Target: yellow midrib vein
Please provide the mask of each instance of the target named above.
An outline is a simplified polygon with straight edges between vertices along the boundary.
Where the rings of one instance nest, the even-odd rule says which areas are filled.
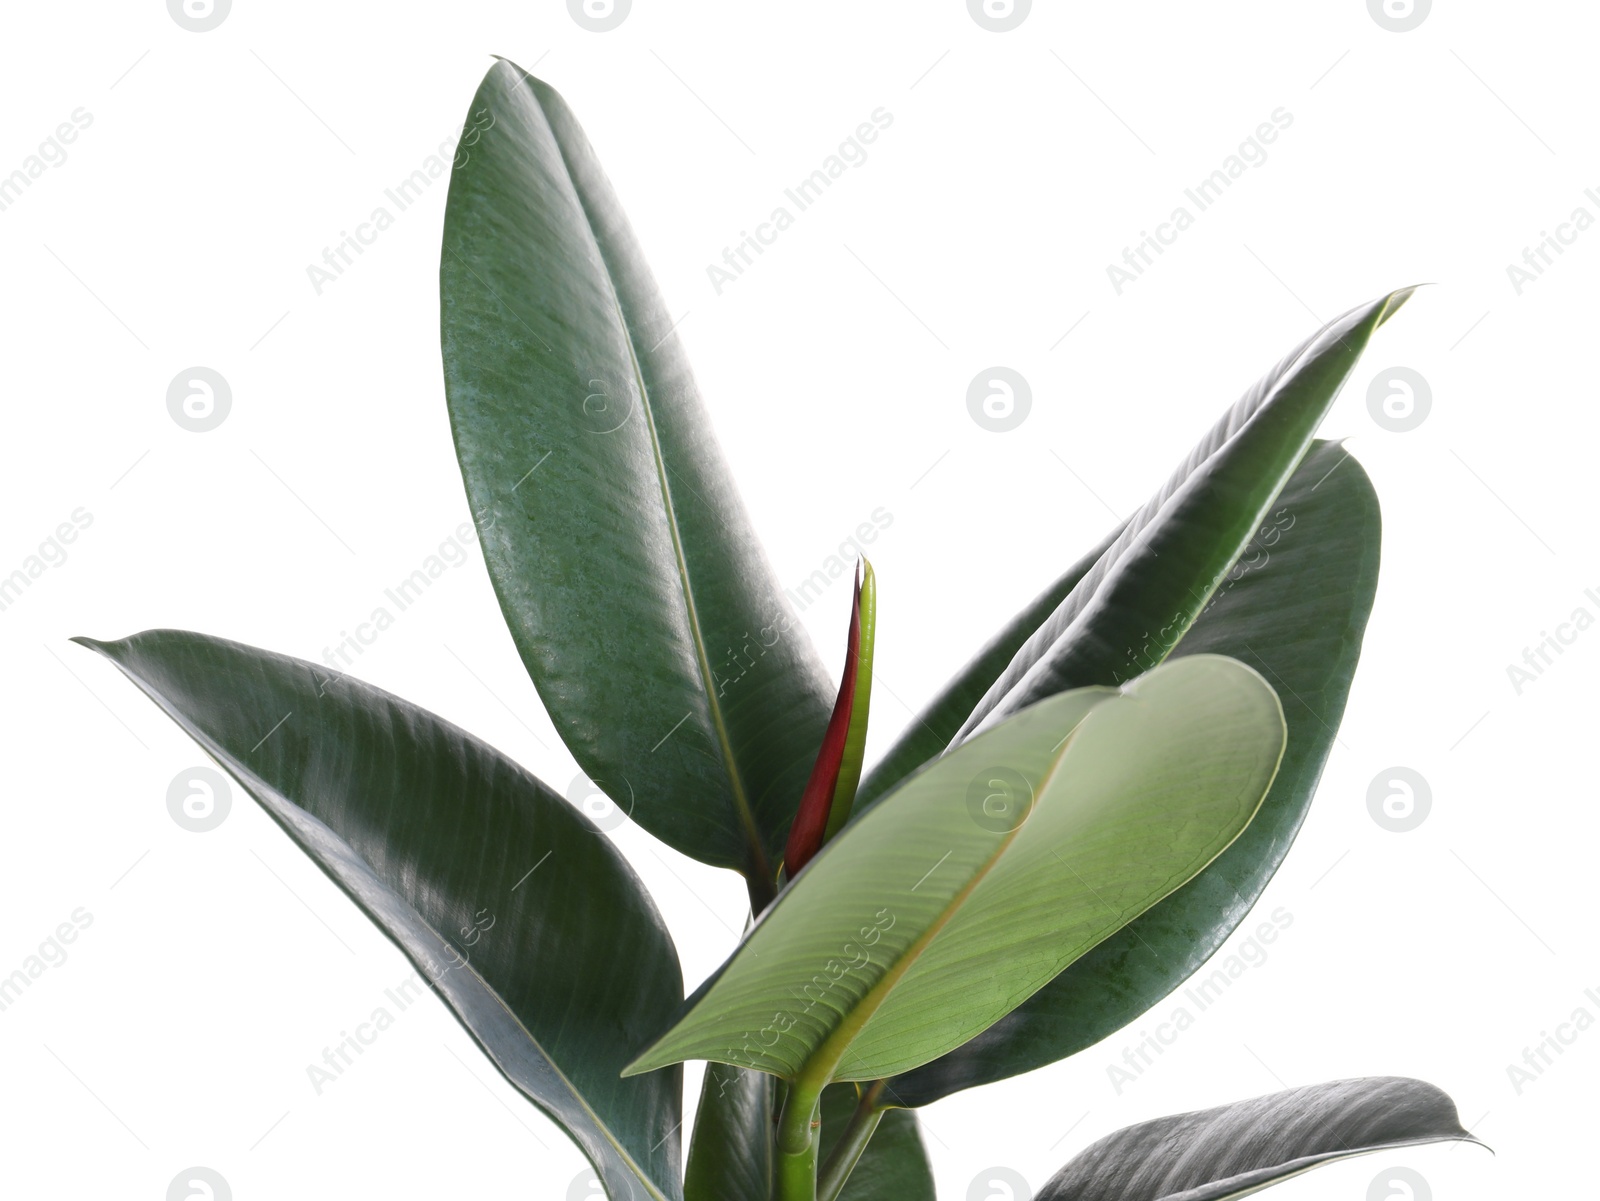
[[[831,1079],[855,1039],[886,1002],[903,977],[915,965],[934,939],[956,916],[977,888],[998,865],[1025,825],[1024,821],[1008,832],[987,857],[976,867],[968,881],[955,893],[925,929],[895,960],[873,984],[847,1016],[824,1039],[801,1066],[797,1077],[803,1081],[820,1077],[824,1084]],[[1052,783],[1078,733],[1097,708],[1098,704],[1084,714],[1059,745],[1034,788],[1036,805]]]

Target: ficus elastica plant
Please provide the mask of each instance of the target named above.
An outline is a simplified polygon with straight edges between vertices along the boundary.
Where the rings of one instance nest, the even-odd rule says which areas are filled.
[[[85,639],[191,735],[414,963],[503,1076],[573,1139],[613,1201],[914,1201],[934,1195],[915,1110],[941,1098],[1066,1059],[1136,1020],[1192,976],[1250,914],[1302,825],[1344,709],[1378,579],[1380,510],[1362,467],[1316,430],[1370,339],[1411,295],[1402,289],[1349,309],[1295,347],[1210,428],[1143,507],[1089,549],[988,640],[888,746],[867,757],[880,578],[858,563],[839,679],[827,672],[771,573],[714,439],[679,337],[613,192],[572,112],[552,88],[501,59],[471,101],[472,144],[453,166],[439,265],[444,393],[466,496],[501,613],[551,721],[582,770],[648,834],[702,863],[741,874],[749,902],[738,946],[688,997],[671,935],[631,866],[582,811],[498,750],[417,706],[328,667],[198,633],[158,629],[107,642]],[[1084,1149],[1035,1194],[1060,1201],[1198,1201],[1239,1196],[1331,1160],[1401,1145],[1469,1137],[1445,1093],[1416,1079],[1373,1077],[1317,1084],[1127,1127]],[[691,1124],[685,1121],[682,1062],[708,1063]],[[528,1196],[557,1196],[564,1183],[530,1179]]]

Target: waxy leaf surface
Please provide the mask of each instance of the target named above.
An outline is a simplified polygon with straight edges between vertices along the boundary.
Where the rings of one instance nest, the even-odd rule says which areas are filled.
[[[1357,1155],[1439,1141],[1476,1140],[1460,1126],[1455,1105],[1445,1093],[1424,1081],[1395,1077],[1376,1077],[1331,1082],[1293,1089],[1211,1109],[1169,1116],[1121,1129],[1092,1145],[1051,1178],[1036,1194],[1037,1201],[1218,1201],[1245,1196],[1321,1165]]]
[[[775,1078],[768,1074],[718,1063],[707,1063],[687,1163],[684,1188],[685,1201],[763,1201],[771,1195],[774,1176],[774,1112]]]
[[[507,1079],[569,1133],[587,1155],[613,1199],[679,1198],[680,1074],[676,1069],[633,1080],[618,1076],[630,1049],[669,1018],[682,997],[681,973],[671,938],[638,879],[606,837],[564,800],[506,757],[452,724],[379,689],[299,660],[201,634],[158,629],[113,642],[82,641],[111,660],[230,773],[292,839],[403,951]]]
[[[492,581],[517,648],[558,730],[584,771],[642,826],[688,856],[745,872],[755,893],[770,892],[781,848],[826,724],[834,690],[774,579],[719,453],[679,338],[620,206],[582,130],[557,92],[503,60],[491,69],[475,97],[450,185],[440,266],[443,371],[456,449]]]
[[[1360,306],[1329,323],[1258,382],[1202,440],[1164,486],[1133,518],[1057,609],[1025,643],[965,722],[955,741],[1045,697],[1070,688],[1121,683],[1163,660],[1193,623],[1268,521],[1278,496],[1311,446],[1315,431],[1374,331],[1410,296],[1410,288]]]
[[[1284,859],[1307,813],[1343,714],[1377,584],[1381,528],[1378,500],[1360,464],[1336,443],[1317,442],[1276,502],[1249,550],[1173,652],[1174,658],[1197,653],[1225,654],[1251,665],[1275,688],[1282,702],[1289,735],[1282,764],[1259,813],[1241,837],[1193,880],[1083,956],[1006,1017],[962,1047],[892,1082],[893,1093],[902,1103],[921,1106],[952,1092],[1034,1069],[1089,1047],[1136,1019],[1191,978],[1244,920]],[[1195,987],[1215,987],[1211,969],[1196,978]]]
[[[1248,825],[1271,781],[1283,749],[1284,725],[1277,697],[1255,672],[1225,657],[1196,656],[1163,666],[1123,689],[1083,689],[1053,697],[945,756],[904,784],[830,842],[760,919],[727,963],[685,1005],[682,1017],[627,1069],[634,1073],[692,1058],[739,1064],[790,1078],[868,1080],[913,1068],[961,1044],[1009,1012],[1084,952],[1180,886],[1219,854]]]

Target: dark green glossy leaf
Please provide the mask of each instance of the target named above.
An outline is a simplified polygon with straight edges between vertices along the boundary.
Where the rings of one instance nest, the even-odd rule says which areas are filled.
[[[863,782],[858,808],[865,808],[908,774],[972,730],[1064,637],[1148,528],[1169,525],[1181,514],[1162,510],[1204,467],[1215,476],[1220,466],[1209,462],[1223,450],[1227,461],[1276,469],[1298,458],[1342,380],[1369,336],[1406,302],[1413,289],[1404,289],[1341,316],[1296,347],[1232,406],[1189,453],[1164,484],[1139,511],[1069,569],[1016,617],[930,702]],[[1199,578],[1202,589],[1214,588],[1247,544],[1253,525],[1244,523],[1246,542],[1236,541],[1225,568]],[[1152,641],[1142,632],[1123,651],[1123,659],[1140,652],[1157,660],[1165,640]],[[1086,682],[1111,683],[1121,676],[1124,662]],[[1230,497],[1259,500],[1259,490],[1247,488]],[[1257,416],[1264,411],[1277,419],[1263,423]],[[1181,590],[1181,580],[1165,590]]]
[[[924,1105],[952,1092],[1024,1072],[1076,1053],[1133,1021],[1188,979],[1241,923],[1285,857],[1309,807],[1345,705],[1377,583],[1381,525],[1377,499],[1361,466],[1337,444],[1318,441],[1276,502],[1248,559],[1262,552],[1257,565],[1226,581],[1173,653],[1180,656],[1204,652],[1234,657],[1257,669],[1280,695],[1289,734],[1283,762],[1259,813],[1236,842],[1191,882],[1095,948],[990,1029],[955,1051],[892,1082],[893,1094],[905,1104]]]
[[[691,1142],[684,1186],[685,1201],[767,1201],[773,1185],[773,1144],[775,1076],[711,1061],[707,1064]]]
[[[1412,292],[1407,288],[1358,307],[1330,323],[1259,381],[1207,435],[1163,488],[1133,518],[1114,543],[1004,670],[958,733],[959,739],[1056,692],[1077,687],[1118,684],[1160,662],[1179,641],[1267,520],[1278,495],[1309,448],[1316,429],[1374,331]]]
[[[682,852],[712,864],[737,868],[769,895],[779,853],[827,721],[834,690],[771,573],[720,456],[673,322],[583,131],[557,93],[503,60],[490,69],[475,98],[468,125],[477,132],[452,173],[441,257],[442,358],[456,449],[492,579],[515,643],[559,732],[584,770],[643,827]]]
[[[1036,1195],[1036,1201],[1221,1201],[1246,1195],[1329,1162],[1378,1151],[1441,1141],[1477,1141],[1460,1126],[1455,1105],[1443,1091],[1422,1081],[1394,1076],[1331,1082],[1289,1090],[1206,1110],[1170,1116],[1124,1128],[1097,1142],[1067,1164]]]
[[[109,658],[230,773],[295,842],[410,958],[507,1079],[565,1129],[586,1153],[613,1199],[678,1198],[680,1074],[676,1069],[633,1080],[618,1077],[629,1051],[668,1019],[683,995],[680,970],[671,938],[641,884],[613,845],[571,806],[519,766],[464,731],[388,693],[295,659],[195,633],[158,629],[110,643],[79,640]]]

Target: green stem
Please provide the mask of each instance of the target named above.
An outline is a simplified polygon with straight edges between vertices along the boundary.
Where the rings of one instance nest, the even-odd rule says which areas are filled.
[[[750,903],[752,918],[757,917],[771,904],[776,897],[777,889],[764,872],[757,869],[751,871],[747,878],[747,891]]]
[[[819,1109],[821,1087],[795,1080],[789,1084],[778,1124],[775,1149],[778,1201],[816,1201],[817,1169],[820,1118]]]
[[[817,1193],[818,1201],[835,1201],[871,1139],[886,1108],[878,1103],[887,1081],[880,1080],[870,1083],[862,1093],[857,1106],[827,1162],[822,1168]]]

